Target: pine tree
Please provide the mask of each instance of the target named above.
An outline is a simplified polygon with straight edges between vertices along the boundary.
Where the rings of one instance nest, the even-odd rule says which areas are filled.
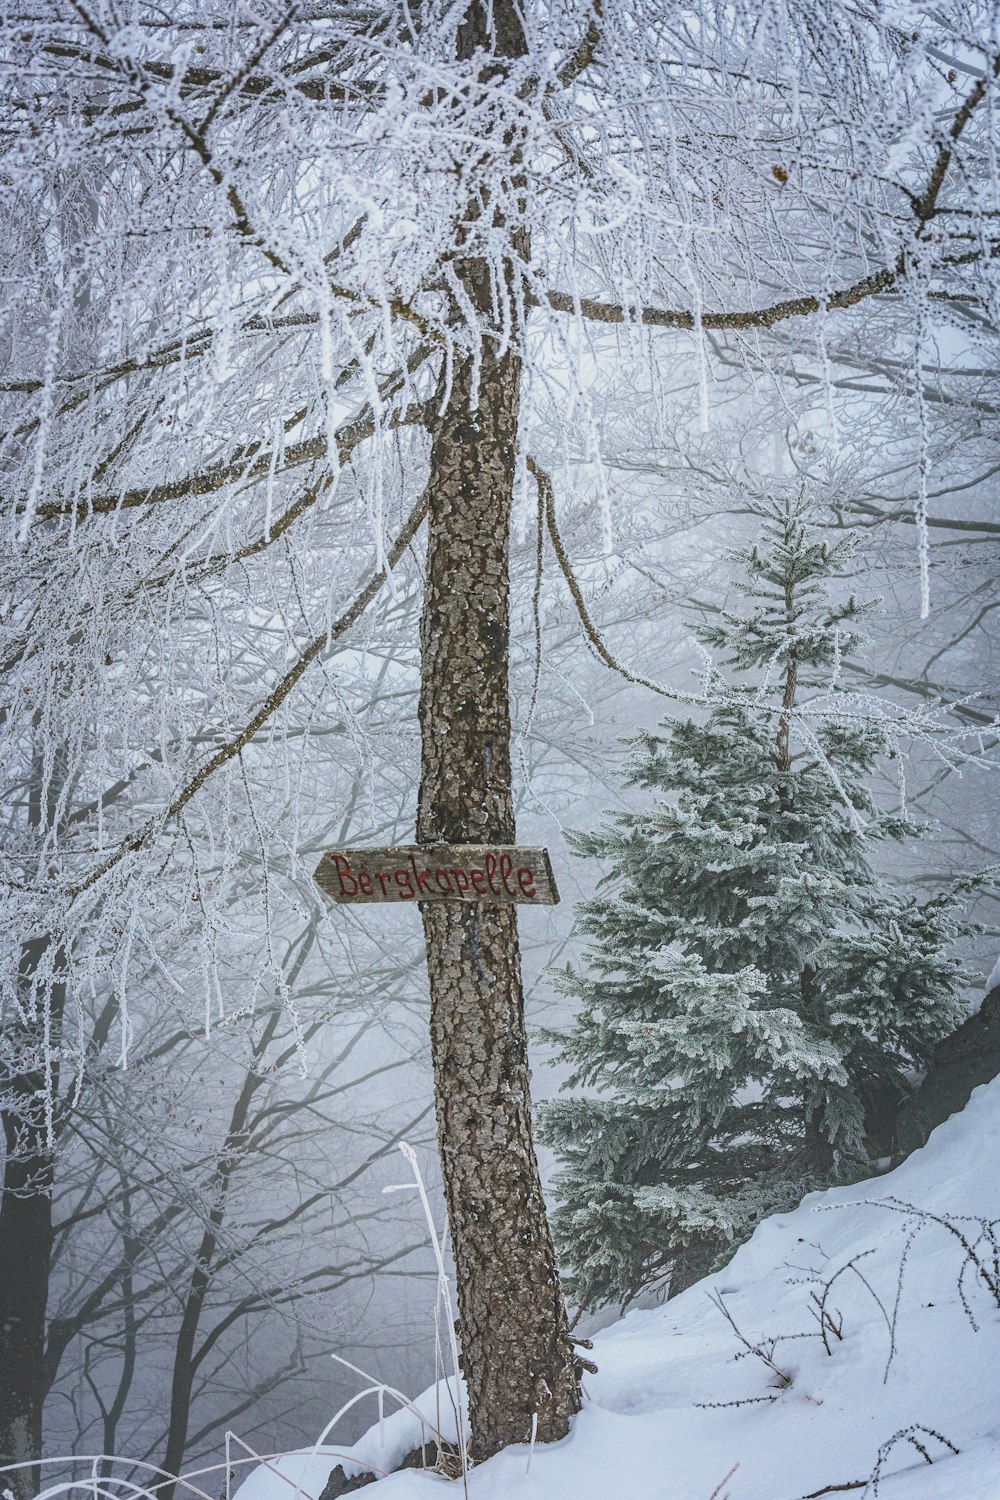
[[[575,839],[579,851],[607,862],[606,891],[581,907],[582,929],[592,940],[584,973],[567,968],[556,980],[581,1006],[570,1034],[550,1037],[572,1070],[567,1089],[589,1086],[589,1093],[551,1102],[542,1112],[542,1134],[562,1160],[556,1228],[572,1291],[582,1306],[628,1301],[642,1288],[668,1280],[673,1292],[705,1272],[748,1236],[764,1215],[791,1207],[810,1189],[859,1179],[890,1149],[895,1110],[931,1049],[961,1019],[962,970],[948,949],[967,928],[948,894],[920,902],[893,889],[871,863],[881,842],[919,838],[927,825],[878,809],[867,784],[878,762],[895,752],[881,718],[836,689],[839,666],[863,644],[857,626],[878,603],[830,602],[831,582],[852,559],[853,538],[829,545],[808,526],[803,502],[769,502],[759,543],[735,554],[750,607],[697,632],[729,671],[713,670],[704,720],[665,721],[660,736],[639,736],[626,781],[653,794],[647,810],[614,815],[598,832]]]

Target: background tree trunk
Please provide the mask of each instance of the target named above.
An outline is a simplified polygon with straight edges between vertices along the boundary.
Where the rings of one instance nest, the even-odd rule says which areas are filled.
[[[57,1090],[58,1074],[47,1080],[40,1056],[37,1068],[28,1069],[13,1081],[8,1109],[3,1111],[4,1167],[0,1208],[0,1466],[41,1457],[43,1408],[48,1385],[45,1363],[46,1320],[53,1245],[52,1194],[54,1171],[53,1143],[48,1140],[45,1100],[48,1089]],[[25,944],[21,960],[21,983],[28,989],[51,941],[46,936]],[[17,1497],[34,1495],[40,1487],[38,1468],[27,1468],[5,1477],[4,1483]],[[59,982],[53,986],[50,1004],[51,1046],[58,1048],[65,988]],[[35,1035],[11,1028],[13,1045],[29,1057],[40,1054],[45,1042],[40,1022]]]
[[[482,1459],[509,1443],[528,1441],[536,1412],[540,1441],[563,1437],[579,1404],[578,1379],[533,1145],[519,949],[515,909],[463,903],[421,903],[431,992],[431,1031],[439,1144],[456,1265],[464,1375],[469,1389],[473,1454]],[[520,362],[512,351],[498,358],[483,345],[480,407],[470,410],[471,369],[460,369],[431,447],[426,594],[421,629],[422,667],[420,710],[423,762],[416,833],[420,842],[514,842],[515,834],[511,785],[508,683],[509,594],[508,541],[516,449]]]
[[[41,1452],[43,1403],[46,1391],[43,1368],[47,1301],[52,1242],[51,1159],[41,1154],[37,1159],[25,1157],[8,1162],[5,1173],[3,1210],[0,1214],[0,1347],[0,1466],[38,1458]],[[25,1469],[4,1478],[16,1496],[35,1494],[38,1488],[38,1469]],[[7,1151],[11,1151],[11,1136],[5,1131]],[[39,1187],[41,1181],[48,1182],[49,1188]]]
[[[196,1365],[196,1344],[200,1322],[215,1270],[215,1260],[227,1208],[227,1200],[233,1175],[247,1149],[247,1120],[254,1097],[265,1081],[260,1065],[278,1026],[280,1011],[275,1008],[254,1045],[251,1065],[247,1070],[240,1093],[234,1103],[224,1144],[216,1163],[212,1195],[214,1203],[197,1250],[189,1280],[174,1351],[168,1435],[161,1469],[168,1475],[180,1475],[187,1446],[193,1381]],[[163,1500],[172,1500],[177,1486],[171,1481],[157,1491]]]

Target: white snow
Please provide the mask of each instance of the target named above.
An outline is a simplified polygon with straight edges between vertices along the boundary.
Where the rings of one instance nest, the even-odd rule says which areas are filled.
[[[858,1186],[811,1195],[796,1211],[767,1220],[725,1269],[659,1309],[634,1312],[594,1336],[599,1375],[587,1377],[587,1403],[566,1441],[534,1450],[527,1473],[528,1447],[510,1449],[470,1473],[472,1500],[618,1500],[789,1500],[870,1479],[881,1447],[913,1424],[932,1464],[903,1439],[884,1458],[881,1479],[866,1492],[886,1500],[997,1500],[1000,1495],[1000,1409],[997,1404],[997,1371],[1000,1366],[1000,1309],[972,1266],[964,1274],[965,1311],[957,1284],[965,1255],[960,1239],[941,1224],[927,1222],[913,1235],[914,1223],[884,1204],[890,1197],[947,1218],[1000,1219],[1000,1084],[998,1080],[975,1091],[967,1108],[935,1131],[929,1143],[894,1171]],[[275,1462],[281,1476],[256,1468],[240,1488],[238,1500],[289,1500],[296,1486],[316,1500],[336,1459],[299,1454]],[[344,1452],[387,1468],[419,1440],[419,1420],[403,1410]],[[430,1500],[447,1480],[403,1470],[369,1492],[380,1500]],[[824,1349],[810,1293],[861,1254],[836,1282],[827,1301],[844,1334]],[[744,1349],[709,1294],[720,1296],[742,1334],[753,1344],[778,1339],[771,1356],[791,1382],[779,1391],[772,1369]],[[974,1245],[981,1227],[968,1219],[957,1226]],[[435,1392],[423,1395],[419,1405],[434,1421]],[[889,1368],[890,1326],[895,1320],[895,1349]],[[749,1398],[754,1404],[710,1406]]]

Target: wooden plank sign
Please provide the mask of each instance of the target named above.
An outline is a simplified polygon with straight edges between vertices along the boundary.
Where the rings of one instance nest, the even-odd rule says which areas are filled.
[[[343,849],[325,853],[313,876],[326,895],[339,903],[430,901],[454,901],[555,905],[559,898],[547,850],[506,846],[428,844],[381,849]]]

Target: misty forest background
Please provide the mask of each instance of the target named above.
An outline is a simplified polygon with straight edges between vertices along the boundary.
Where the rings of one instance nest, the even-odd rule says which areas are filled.
[[[433,303],[451,182],[446,64],[429,55],[407,74],[404,6],[313,7],[249,19],[226,7],[82,9],[51,4],[3,18],[4,379],[5,575],[1,582],[4,1104],[28,1071],[34,1081],[32,1128],[53,1133],[54,1248],[46,1330],[44,1451],[125,1454],[176,1470],[219,1454],[227,1427],[264,1453],[309,1443],[360,1383],[332,1354],[413,1393],[434,1378],[435,1267],[413,1195],[381,1192],[407,1175],[397,1142],[414,1144],[439,1211],[420,921],[402,906],[330,909],[310,878],[324,849],[412,842],[417,782],[422,537],[415,531],[362,613],[340,622],[422,492],[429,444],[422,421],[444,378],[427,328],[397,309]],[[570,852],[566,836],[645,800],[620,779],[631,737],[686,709],[651,689],[698,696],[707,659],[693,632],[736,604],[732,550],[753,540],[767,497],[803,498],[822,536],[859,538],[842,586],[882,605],[863,625],[870,644],[841,666],[845,689],[876,693],[905,715],[904,756],[869,779],[875,803],[931,821],[924,840],[881,852],[885,874],[922,899],[1000,860],[993,752],[1000,674],[1000,447],[995,244],[957,221],[988,202],[996,135],[990,103],[935,224],[953,273],[822,316],[747,332],[602,323],[539,307],[527,313],[524,448],[553,480],[561,541],[585,614],[540,519],[536,478],[522,465],[514,501],[511,677],[518,840],[549,848],[562,904],[520,916],[536,1099],[552,1096],[567,1073],[537,1030],[565,1031],[575,1008],[549,972],[581,958],[574,903],[593,894],[603,868]],[[678,302],[698,269],[705,305],[750,306],[818,276],[827,287],[854,279],[879,235],[901,234],[907,195],[869,166],[848,193],[839,167],[852,151],[833,125],[809,160],[802,127],[761,114],[745,136],[735,50],[705,99],[694,99],[705,40],[681,20],[660,36],[689,61],[668,76],[689,122],[656,157],[675,215],[638,209],[643,168],[616,159],[614,125],[553,156],[576,186],[553,208],[533,179],[534,248],[571,292]],[[949,121],[983,68],[984,11],[963,4],[912,39],[879,24],[840,55],[885,45],[907,74],[871,130],[897,140],[895,179],[915,185],[934,158],[936,120]],[[786,16],[772,18],[753,67],[803,84],[798,110],[823,110]],[[971,1009],[999,951],[997,902],[986,890],[969,898],[983,931],[962,944]],[[546,18],[545,48],[572,59],[587,8],[567,5]],[[845,97],[880,100],[887,66],[876,58],[840,78]],[[618,83],[627,94],[628,7],[611,8]],[[259,230],[225,239],[235,184]],[[233,83],[272,68],[280,101]],[[567,74],[567,118],[595,100]],[[307,667],[276,695],[311,641]],[[371,1420],[358,1408],[344,1438]]]

